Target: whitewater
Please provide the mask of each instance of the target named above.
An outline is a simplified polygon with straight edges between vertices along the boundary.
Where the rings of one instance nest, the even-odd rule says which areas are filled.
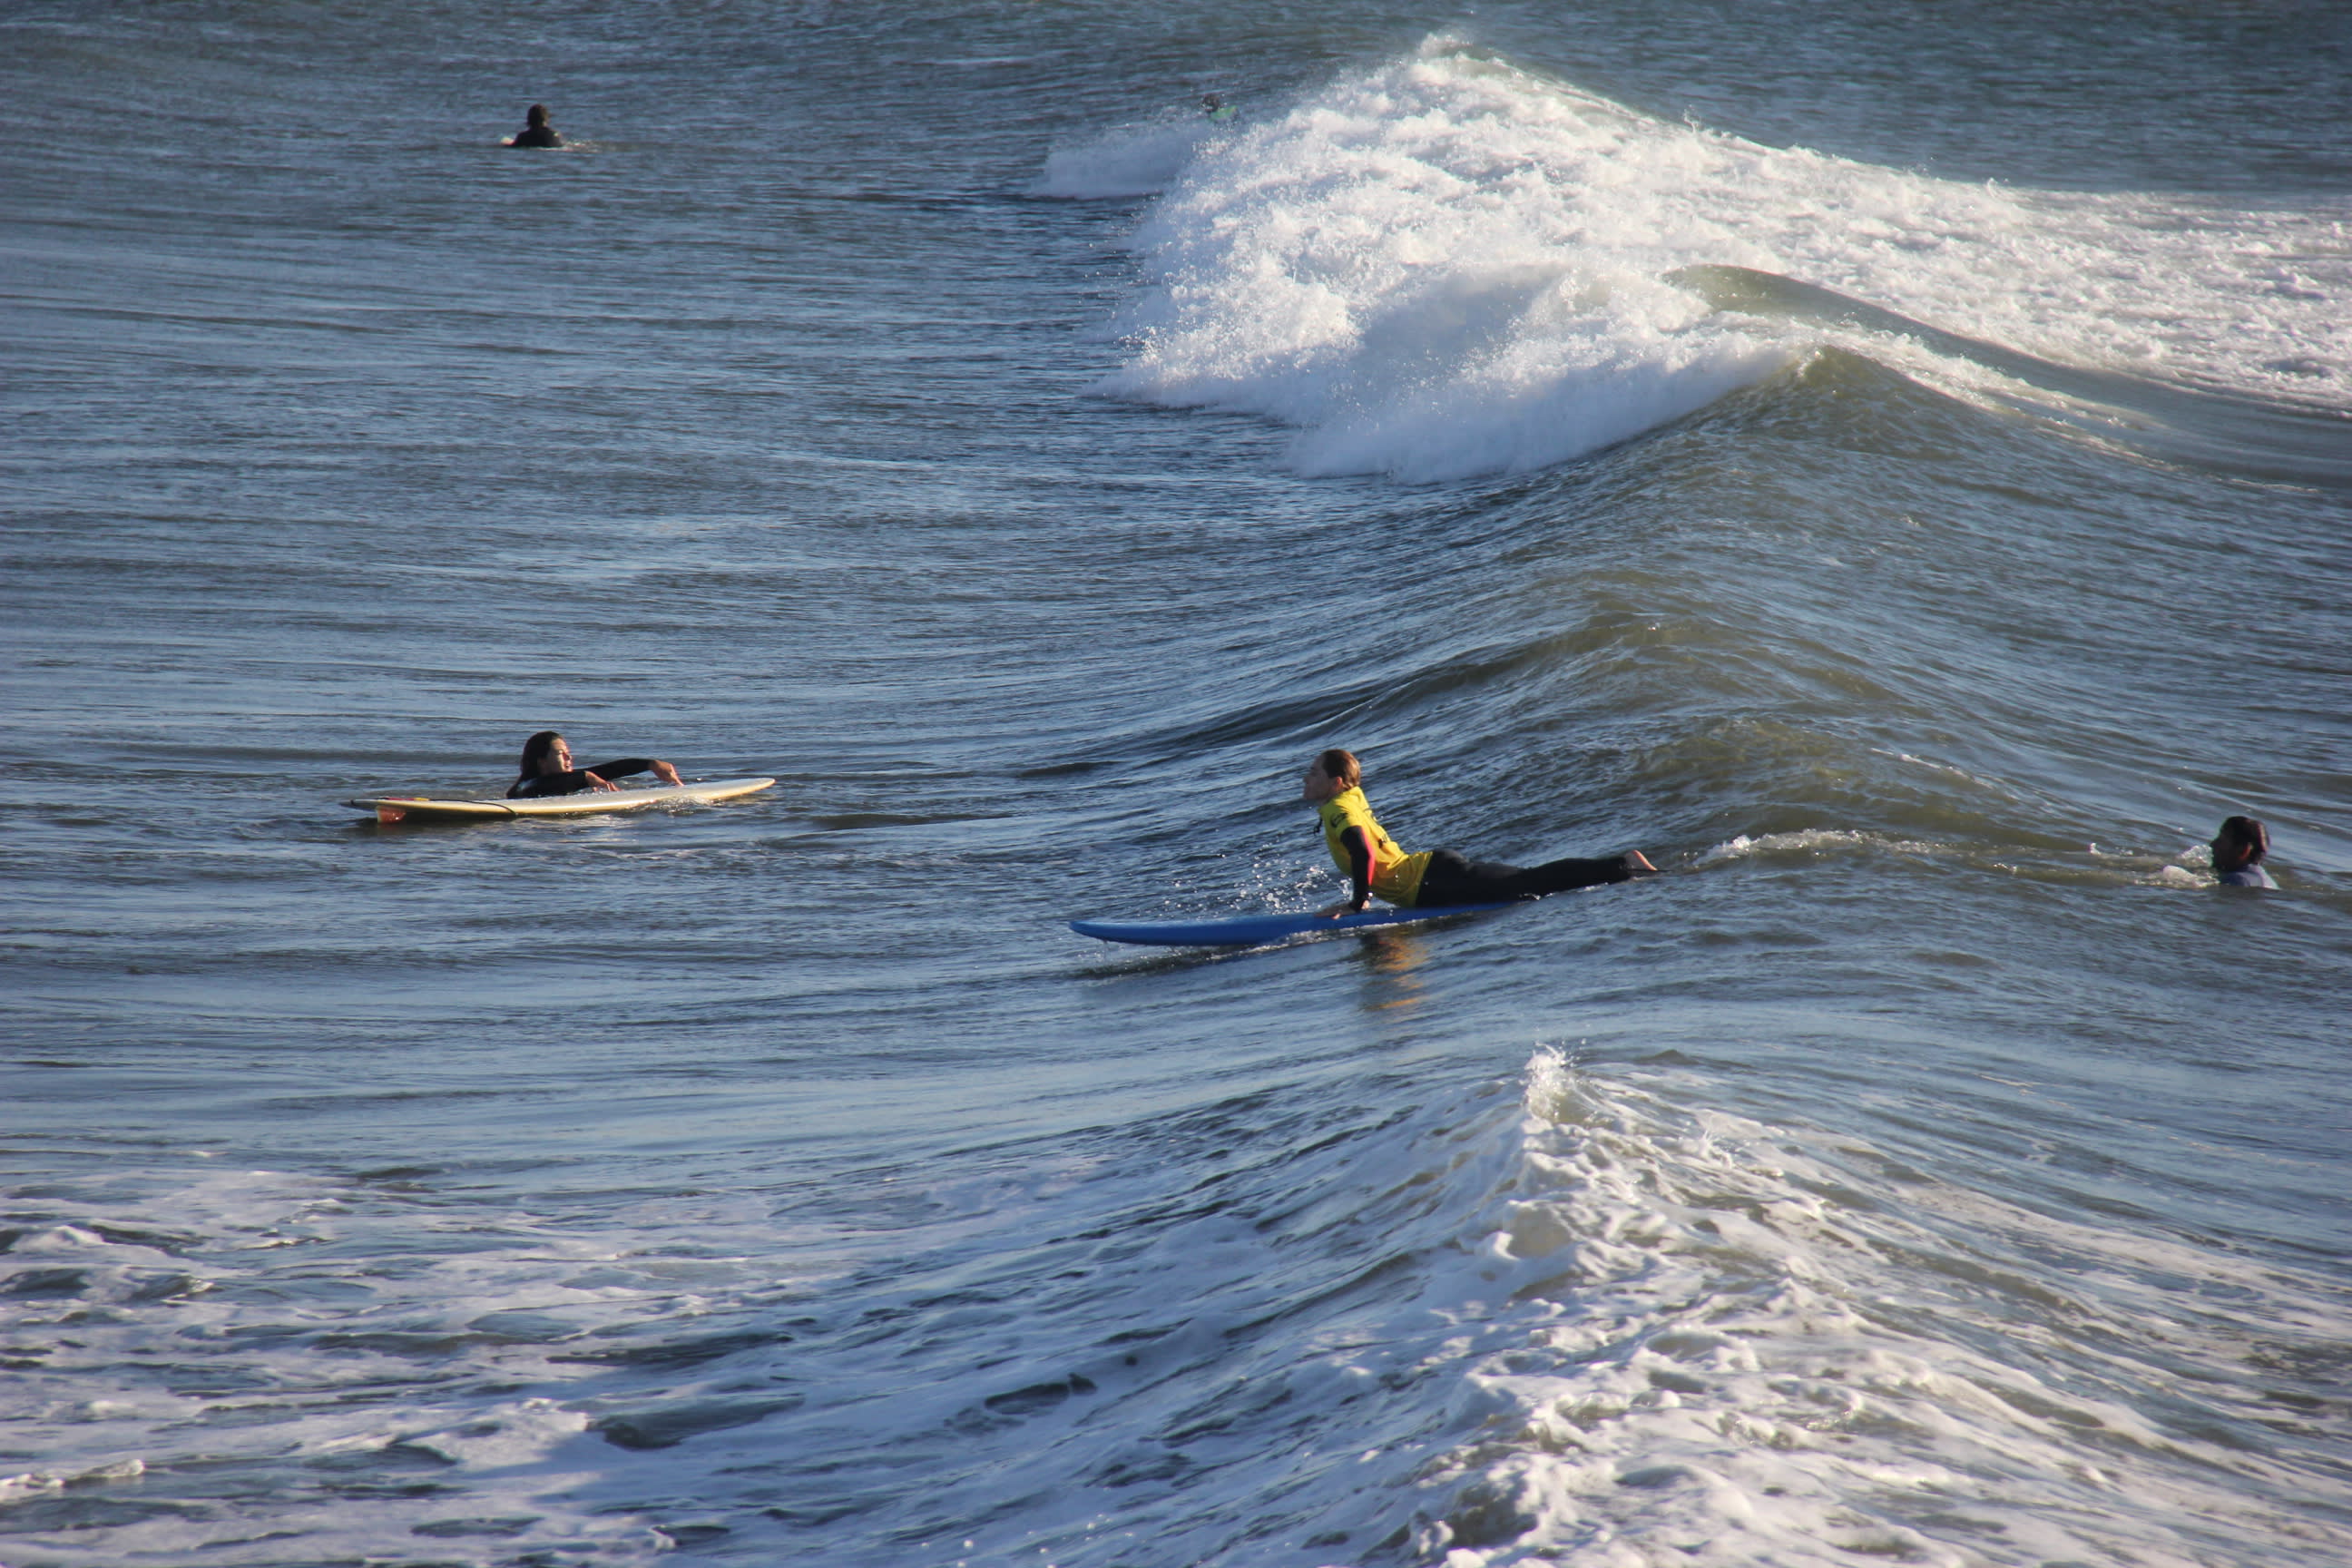
[[[2248,14],[1504,4],[1462,17],[1230,6],[731,11],[23,7],[0,28],[0,876],[1,1561],[16,1568],[222,1563],[1055,1565],[1058,1568],[2286,1567],[2352,1558],[2345,1035],[2352,910],[2352,340],[2347,22],[2324,7]],[[1399,840],[1520,862],[1641,847],[1664,874],[1463,921],[1227,952],[1116,950],[1066,922],[1315,908],[1340,888],[1297,777],[1323,746],[1350,746]],[[774,790],[723,806],[444,829],[379,824],[350,798],[503,791],[525,735],[552,726],[585,755],[662,755],[689,777],[776,776]],[[2275,891],[2218,888],[2206,841],[2230,814],[2269,824]],[[538,101],[571,145],[503,147]]]
[[[1300,428],[1291,459],[1311,473],[1385,472],[1410,482],[1546,468],[1667,423],[1832,348],[1864,355],[1958,396],[2058,402],[2068,371],[2101,376],[2125,402],[2133,385],[2255,396],[2342,413],[2351,235],[2341,212],[2230,212],[2190,202],[1968,185],[1660,121],[1434,37],[1408,59],[1334,87],[1265,125],[1226,135],[1145,125],[1051,157],[1039,192],[1070,198],[1166,191],[1128,241],[1144,257],[1153,286],[1118,321],[1135,349],[1099,391],[1171,405],[1244,409]],[[2091,404],[2084,423],[2129,426],[2123,409]]]

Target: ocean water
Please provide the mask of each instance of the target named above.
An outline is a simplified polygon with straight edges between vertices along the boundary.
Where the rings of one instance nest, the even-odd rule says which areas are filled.
[[[2332,5],[1483,4],[1473,7],[194,4],[0,11],[0,1563],[866,1565],[2287,1568],[2352,1555],[2352,14]],[[1329,744],[1352,746],[1399,839],[1517,860],[1643,847],[1665,874],[1469,921],[1237,952],[1119,951],[1070,934],[1066,919],[1308,907],[1338,891],[1297,775]],[[500,790],[525,734],[552,725],[587,758],[656,752],[693,776],[775,775],[767,795],[699,810],[459,828],[377,826],[350,797]],[[2276,892],[2217,889],[2203,844],[2232,812],[2270,824]],[[540,100],[572,147],[502,149]]]

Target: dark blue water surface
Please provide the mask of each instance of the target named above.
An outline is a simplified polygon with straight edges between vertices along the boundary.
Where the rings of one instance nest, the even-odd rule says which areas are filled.
[[[2305,1564],[2352,1556],[2346,1015],[2352,994],[2352,91],[2339,8],[1743,5],[725,7],[214,5],[0,17],[0,977],[1,1558],[9,1563],[1476,1564]],[[1398,838],[1517,860],[1643,847],[1666,874],[1468,921],[1236,953],[1112,949],[1064,921],[1309,907],[1340,891],[1297,779],[1326,745],[1352,746]],[[471,827],[378,825],[352,797],[502,792],[526,734],[554,725],[584,757],[658,753],[693,777],[775,776],[773,790],[722,806]],[[2216,889],[2203,843],[2236,812],[2270,824],[2277,892]],[[502,148],[541,100],[571,148]]]

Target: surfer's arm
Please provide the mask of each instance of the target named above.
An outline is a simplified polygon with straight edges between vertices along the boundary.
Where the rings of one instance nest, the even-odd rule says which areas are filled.
[[[1377,855],[1361,827],[1349,826],[1341,834],[1340,842],[1349,858],[1349,874],[1353,885],[1351,900],[1332,905],[1321,912],[1333,917],[1350,912],[1361,912],[1369,907],[1371,888],[1378,870]]]
[[[676,785],[683,783],[675,767],[665,760],[649,758],[627,758],[594,765],[593,769],[582,770],[582,775],[593,781],[593,787],[603,789],[616,788],[606,780],[652,772],[664,784]]]

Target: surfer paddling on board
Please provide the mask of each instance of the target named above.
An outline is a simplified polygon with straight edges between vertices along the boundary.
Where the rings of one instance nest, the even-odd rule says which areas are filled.
[[[562,733],[550,730],[532,734],[527,742],[520,759],[518,779],[506,794],[509,799],[567,795],[594,790],[610,791],[617,788],[611,779],[650,772],[669,786],[682,784],[677,770],[667,761],[647,758],[631,758],[599,763],[591,768],[574,769],[572,751]]]
[[[2210,847],[2213,868],[2221,885],[2276,889],[2277,885],[2261,863],[2269,850],[2269,836],[2263,823],[2241,815],[2226,818]]]
[[[1470,859],[1448,848],[1406,855],[1377,823],[1362,792],[1360,763],[1350,752],[1335,748],[1320,752],[1304,774],[1302,798],[1317,806],[1327,843],[1338,868],[1352,879],[1352,897],[1318,911],[1328,918],[1365,910],[1373,895],[1405,908],[1438,908],[1525,900],[1578,888],[1624,881],[1656,869],[1638,849],[1601,858],[1563,858],[1528,868]]]
[[[547,106],[534,103],[528,109],[526,127],[505,144],[516,148],[562,148],[565,146],[564,138],[551,126]]]

